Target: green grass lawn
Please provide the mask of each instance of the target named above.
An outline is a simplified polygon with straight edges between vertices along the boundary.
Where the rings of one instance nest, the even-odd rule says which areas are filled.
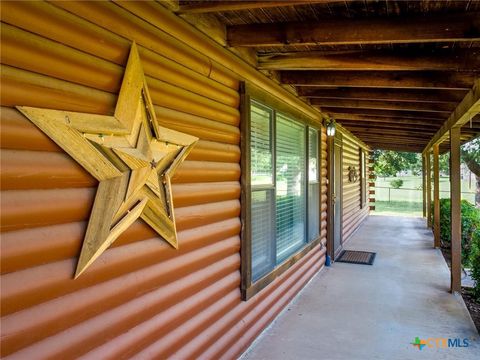
[[[376,198],[374,214],[381,215],[421,216],[422,216],[423,209],[422,189],[421,191],[422,182],[422,178],[418,176],[403,176],[399,177],[382,178],[378,177],[375,182],[375,200]],[[462,198],[474,204],[475,192],[475,183],[472,178],[472,189],[467,179],[462,181]],[[440,198],[449,198],[450,186],[449,177],[440,177]],[[397,189],[391,188],[390,182],[395,179],[401,179],[404,183],[401,188]]]
[[[423,214],[423,208],[422,203],[415,202],[395,201],[387,202],[389,201],[375,201],[375,211],[372,212],[372,214],[379,215],[384,215],[407,216],[416,216],[421,217]]]
[[[376,186],[376,199],[380,201],[417,202],[422,203],[422,192],[421,188],[422,184],[422,178],[418,176],[403,176],[401,177],[393,177],[387,178],[377,177],[375,182]],[[472,178],[472,187],[470,187],[469,180],[462,180],[462,198],[474,203],[475,194],[475,183]],[[448,177],[440,177],[440,198],[449,198],[450,184]],[[395,179],[401,179],[404,183],[400,189],[386,189],[391,187],[390,182]]]

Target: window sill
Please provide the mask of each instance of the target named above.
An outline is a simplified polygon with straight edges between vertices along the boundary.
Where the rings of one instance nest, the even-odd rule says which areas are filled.
[[[314,248],[319,244],[321,245],[320,249],[322,249],[323,245],[319,236],[318,238],[306,244],[294,254],[275,267],[275,269],[258,280],[249,287],[245,289],[242,288],[242,300],[247,301],[271,283],[278,277],[300,260]]]

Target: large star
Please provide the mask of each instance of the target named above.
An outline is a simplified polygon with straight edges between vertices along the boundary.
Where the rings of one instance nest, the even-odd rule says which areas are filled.
[[[172,246],[178,249],[178,245],[172,199],[171,184],[172,175],[188,154],[198,139],[192,136],[159,126],[149,94],[136,46],[133,42],[114,114],[110,116],[27,107],[16,107],[29,119],[61,147],[99,181],[99,184],[76,270],[75,279],[84,272],[132,223],[141,218]]]

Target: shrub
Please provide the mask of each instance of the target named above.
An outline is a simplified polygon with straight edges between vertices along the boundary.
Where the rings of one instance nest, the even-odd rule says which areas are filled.
[[[480,229],[476,229],[473,234],[471,244],[471,249],[470,256],[469,260],[471,268],[471,276],[474,281],[475,285],[473,290],[473,294],[479,302],[480,300]]]
[[[393,187],[391,188],[398,189],[402,186],[403,186],[403,180],[399,179],[395,179],[391,181],[390,180],[390,185]]]
[[[468,264],[471,247],[472,238],[475,232],[480,231],[480,210],[466,200],[462,200],[461,205],[462,247],[462,261],[464,264]],[[443,247],[450,248],[451,242],[451,234],[450,230],[451,216],[451,204],[450,199],[440,199],[440,235]]]

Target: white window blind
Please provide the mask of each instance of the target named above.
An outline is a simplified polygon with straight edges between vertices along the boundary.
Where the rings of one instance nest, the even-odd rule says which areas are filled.
[[[306,203],[305,194],[305,170],[306,166],[305,143],[305,127],[279,114],[277,115],[276,130],[276,199],[277,263],[282,261],[301,247],[305,242],[305,227],[306,223],[305,210]]]
[[[261,190],[253,191],[251,203],[252,209],[251,223],[252,235],[252,280],[255,281],[272,270],[274,268],[276,260],[275,238],[273,198],[274,194],[273,188],[272,190]]]
[[[251,163],[251,185],[272,184],[273,186],[272,135],[272,119],[273,115],[271,110],[253,102],[251,108]]]
[[[252,255],[252,280],[255,281],[272,270],[275,265],[276,258],[275,239],[274,216],[273,153],[272,127],[273,115],[273,111],[261,105],[252,102],[251,107],[251,132],[250,136],[251,156],[251,183],[252,187],[251,202],[251,230],[252,244],[251,249]]]
[[[315,240],[319,235],[319,225],[320,221],[319,206],[319,170],[318,166],[319,162],[318,151],[318,131],[312,128],[309,128],[308,135],[308,178],[309,182],[308,193],[308,241]]]

